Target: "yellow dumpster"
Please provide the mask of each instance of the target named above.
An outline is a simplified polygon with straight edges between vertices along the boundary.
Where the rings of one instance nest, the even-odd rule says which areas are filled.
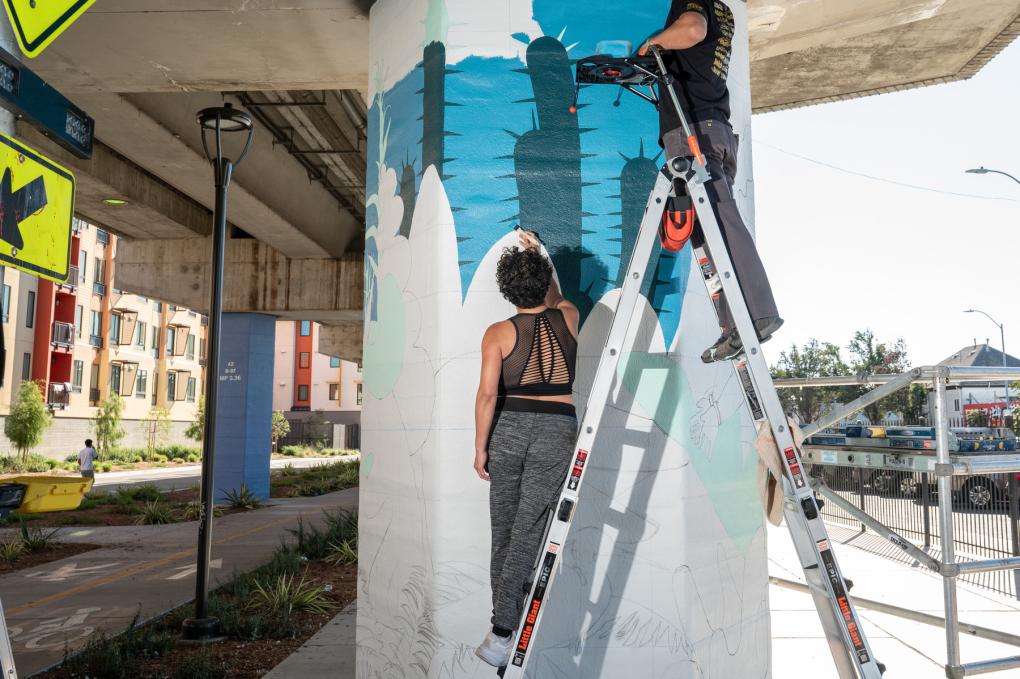
[[[16,511],[23,513],[38,513],[78,509],[84,495],[92,488],[93,480],[74,476],[36,475],[23,475],[19,476],[9,476],[0,478],[0,485],[20,485],[26,488],[21,504]]]

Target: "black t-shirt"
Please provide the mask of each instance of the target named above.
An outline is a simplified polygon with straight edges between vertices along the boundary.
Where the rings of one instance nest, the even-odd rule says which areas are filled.
[[[729,95],[726,81],[728,74],[735,26],[733,13],[722,0],[672,0],[672,6],[665,27],[671,26],[684,12],[696,12],[706,17],[708,24],[706,37],[702,42],[686,50],[663,51],[666,68],[675,77],[675,87],[685,112],[692,123],[709,120],[728,122],[730,114]],[[664,133],[680,127],[680,121],[666,91],[661,93],[660,114],[660,133]]]

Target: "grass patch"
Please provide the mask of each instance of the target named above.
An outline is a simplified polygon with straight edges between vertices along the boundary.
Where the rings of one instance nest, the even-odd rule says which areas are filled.
[[[342,460],[304,469],[277,470],[271,479],[272,495],[276,497],[313,497],[349,488],[358,485],[360,473],[360,460]]]

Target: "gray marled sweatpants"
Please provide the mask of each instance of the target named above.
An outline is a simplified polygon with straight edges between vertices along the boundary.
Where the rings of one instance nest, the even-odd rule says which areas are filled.
[[[519,624],[528,581],[532,573],[550,508],[558,496],[566,477],[577,432],[577,421],[573,415],[504,411],[499,414],[489,442],[490,506],[492,541],[491,564],[491,582],[493,594],[493,625],[515,631]]]

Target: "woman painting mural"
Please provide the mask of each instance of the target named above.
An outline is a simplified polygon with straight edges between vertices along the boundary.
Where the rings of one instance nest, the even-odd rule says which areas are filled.
[[[475,410],[476,432],[474,469],[482,480],[490,482],[491,556],[491,582],[493,593],[492,628],[475,654],[487,663],[500,668],[509,662],[528,584],[541,543],[549,511],[565,481],[578,429],[572,394],[579,318],[578,308],[562,298],[552,276],[552,265],[539,249],[539,240],[534,233],[521,231],[520,248],[506,248],[497,266],[497,281],[502,295],[517,308],[517,314],[488,328],[482,341],[482,368]]]

